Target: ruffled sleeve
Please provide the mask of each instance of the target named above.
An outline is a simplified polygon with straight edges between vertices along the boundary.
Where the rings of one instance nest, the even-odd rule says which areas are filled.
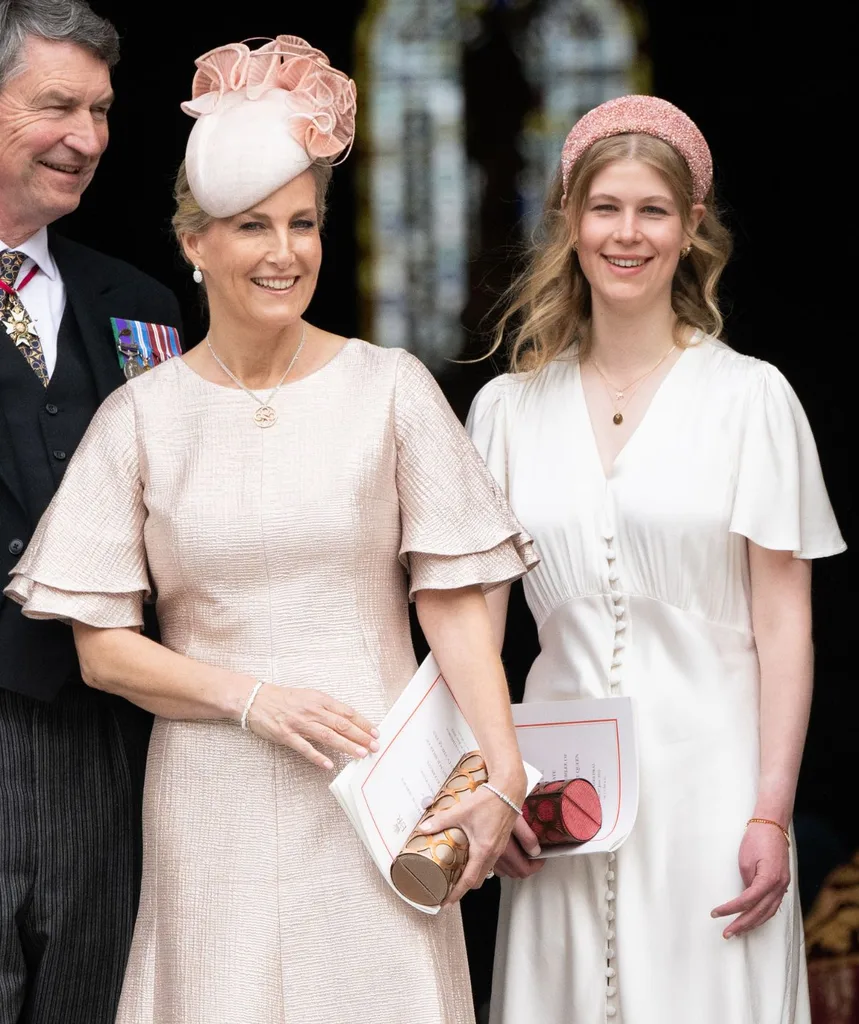
[[[410,598],[420,589],[450,589],[479,584],[487,591],[525,575],[538,561],[529,538],[512,513],[504,497],[430,374],[415,357],[403,352],[398,362],[395,404],[395,425],[397,444],[397,487],[403,528],[399,558],[410,574]]]
[[[758,378],[749,390],[740,444],[739,465],[730,529],[767,549],[792,551],[795,557],[809,559],[837,554],[845,548],[826,490],[815,443],[807,417],[794,391],[780,372],[770,364],[760,364]]]
[[[146,515],[139,469],[134,410],[128,387],[122,387],[105,401],[93,419],[68,468],[58,492],[44,514],[25,553],[12,572],[5,594],[23,606],[23,614],[31,618],[81,622],[98,627],[134,627],[143,625],[142,605],[150,590],[143,531]]]

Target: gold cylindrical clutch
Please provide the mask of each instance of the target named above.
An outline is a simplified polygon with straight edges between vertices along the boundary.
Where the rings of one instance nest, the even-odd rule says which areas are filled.
[[[420,824],[433,814],[448,809],[460,800],[462,794],[474,791],[488,780],[486,765],[480,751],[472,751],[462,757],[423,815],[391,866],[391,879],[396,889],[409,900],[423,906],[439,906],[459,880],[468,858],[468,840],[462,829],[452,828],[433,834],[419,832]]]

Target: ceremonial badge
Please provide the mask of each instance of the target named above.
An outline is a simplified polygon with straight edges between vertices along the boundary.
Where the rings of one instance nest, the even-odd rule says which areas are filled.
[[[38,337],[37,329],[25,310],[19,304],[17,308],[11,308],[9,312],[9,319],[2,322],[8,334],[12,339],[17,347],[27,346],[29,348]]]
[[[132,379],[168,359],[181,354],[178,332],[173,327],[145,322],[112,317],[111,322],[121,369],[127,379]]]

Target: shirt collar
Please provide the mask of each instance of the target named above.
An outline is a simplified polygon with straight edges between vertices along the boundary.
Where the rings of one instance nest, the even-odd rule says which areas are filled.
[[[58,275],[58,270],[50,252],[47,227],[43,227],[24,242],[15,247],[15,250],[23,253],[38,265],[41,272],[45,274],[48,279],[55,280]],[[4,251],[10,247],[0,240],[0,251]]]

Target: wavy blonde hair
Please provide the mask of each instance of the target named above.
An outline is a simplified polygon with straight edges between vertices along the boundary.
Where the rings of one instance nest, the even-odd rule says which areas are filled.
[[[182,236],[187,234],[196,235],[202,234],[215,219],[200,208],[190,189],[184,159],[178,169],[174,188],[175,212],[171,221],[174,234],[184,259],[188,262],[182,246]],[[309,168],[314,178],[317,216],[320,231],[323,225],[327,208],[327,195],[333,171],[329,162],[314,162]]]
[[[537,372],[567,350],[574,349],[580,358],[586,356],[590,347],[591,291],[574,250],[581,218],[594,177],[613,161],[635,159],[651,166],[663,177],[674,198],[692,249],[687,258],[680,261],[674,276],[671,299],[676,318],[674,334],[678,345],[684,346],[692,328],[719,337],[724,323],[718,306],[717,286],[732,249],[731,235],[718,218],[711,189],[704,203],[706,211],[696,231],[692,225],[692,176],[684,159],[667,142],[642,134],[626,134],[597,141],[572,168],[566,203],[562,205],[563,187],[560,168],[549,190],[541,223],[522,270],[499,301],[501,312],[488,356],[507,342],[512,372]]]

